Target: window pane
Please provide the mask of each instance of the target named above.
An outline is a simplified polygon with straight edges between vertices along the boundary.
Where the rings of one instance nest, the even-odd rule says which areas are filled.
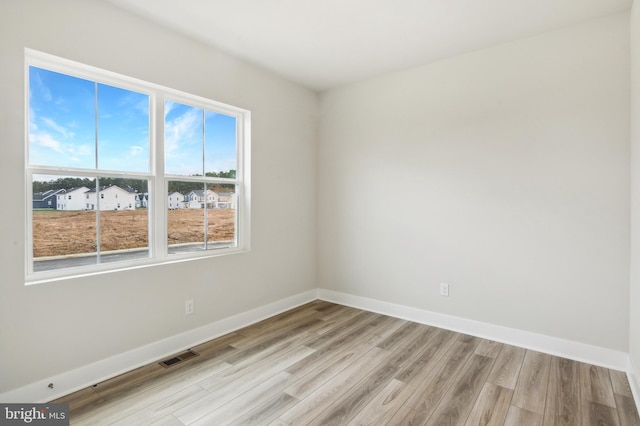
[[[149,171],[149,96],[128,90],[102,84],[98,84],[98,165],[99,169],[126,171],[145,172]]]
[[[187,176],[203,176],[203,110],[167,100],[165,104],[165,168],[167,174]]]
[[[33,224],[32,222],[34,271],[42,271],[94,264],[97,262],[96,229],[96,213],[88,208],[87,192],[91,188],[95,188],[95,179],[76,177],[64,177],[54,178],[43,175],[34,175],[32,184],[33,192],[32,208]]]
[[[37,165],[95,169],[95,111],[94,98],[95,86],[93,82],[31,66],[29,70],[29,164]]]
[[[215,198],[215,203],[211,204],[207,212],[207,249],[227,248],[236,246],[237,196],[235,185],[208,184],[208,186],[213,198]]]
[[[205,221],[205,206],[207,203],[205,193],[205,183],[194,182],[169,181],[168,207],[169,205],[167,229],[168,233],[168,250],[170,254],[194,251],[200,251],[204,249]]]
[[[235,172],[237,168],[237,143],[236,118],[224,114],[206,111],[205,116],[206,121],[205,126],[205,170],[207,176],[231,178],[235,178]]]
[[[147,180],[123,179],[112,179],[100,178],[100,197],[96,197],[96,189],[94,188],[88,192],[90,199],[90,204],[100,209],[100,263],[146,258],[149,256],[148,240],[149,230],[149,219],[147,205],[148,201]],[[114,185],[113,181],[118,181]]]

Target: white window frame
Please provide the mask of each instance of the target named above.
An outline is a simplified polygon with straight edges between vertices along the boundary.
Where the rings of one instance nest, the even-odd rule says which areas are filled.
[[[73,277],[115,272],[161,264],[197,260],[244,252],[250,250],[250,177],[251,113],[247,110],[94,67],[25,48],[25,134],[24,138],[25,152],[26,200],[26,247],[25,284],[34,284],[60,280]],[[29,66],[33,66],[145,94],[150,98],[149,110],[150,120],[149,137],[150,141],[149,154],[150,167],[148,173],[132,172],[125,173],[91,169],[77,169],[66,167],[34,166],[29,164]],[[95,177],[122,177],[148,180],[149,257],[147,258],[37,272],[33,272],[33,258],[32,209],[33,187],[32,183],[34,174]],[[165,99],[236,117],[237,135],[237,162],[235,179],[164,175],[164,109]],[[168,182],[174,180],[212,183],[235,184],[237,189],[236,230],[235,247],[172,254],[168,253],[167,233],[168,211]]]

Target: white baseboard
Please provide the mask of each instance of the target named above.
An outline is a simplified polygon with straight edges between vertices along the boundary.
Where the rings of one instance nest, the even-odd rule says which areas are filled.
[[[410,307],[349,294],[323,289],[318,289],[318,297],[323,300],[412,321],[504,343],[591,364],[622,371],[629,371],[629,357],[628,353],[520,330]]]
[[[272,316],[317,299],[318,295],[317,290],[312,290],[268,304],[162,340],[55,376],[46,378],[34,383],[0,394],[0,401],[4,403],[24,403],[47,402],[61,397],[139,367],[152,363],[179,352]],[[54,389],[47,388],[49,383],[55,383]]]
[[[631,358],[629,360],[629,368],[627,374],[628,379],[634,399],[636,407],[640,408],[640,377],[638,374],[640,371],[636,367],[636,366]]]

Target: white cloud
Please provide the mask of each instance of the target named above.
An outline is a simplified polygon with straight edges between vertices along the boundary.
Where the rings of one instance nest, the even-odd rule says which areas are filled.
[[[130,146],[129,149],[129,157],[134,157],[140,154],[144,151],[144,148],[140,146]]]
[[[73,144],[69,144],[65,145],[65,150],[70,153],[74,155],[83,156],[93,156],[93,148],[91,145],[85,144],[71,145]]]
[[[174,154],[179,151],[182,146],[186,143],[193,142],[193,138],[197,135],[197,131],[202,127],[198,122],[201,118],[201,110],[191,108],[180,116],[170,121],[167,121],[165,125],[165,132],[166,136],[165,141],[165,148],[166,156],[170,157]]]
[[[176,103],[167,100],[164,105],[164,111],[165,121],[166,119],[166,118],[174,107],[176,106]]]
[[[51,135],[45,132],[37,132],[33,133],[30,133],[29,139],[31,143],[38,145],[43,148],[51,150],[64,155],[75,161],[79,161],[79,156],[93,156],[93,151],[92,146],[88,144],[74,144],[64,143],[58,140]]]
[[[59,153],[65,154],[62,143],[55,139],[50,135],[46,133],[42,132],[36,133],[31,133],[29,139],[31,143],[35,143],[45,148],[47,148]]]
[[[35,72],[31,74],[34,78],[30,81],[30,86],[34,88],[34,84],[36,88],[40,93],[40,95],[44,101],[49,102],[53,99],[50,91],[48,87],[44,85],[40,77],[39,72]]]
[[[38,130],[38,127],[35,121],[35,113],[33,110],[33,108],[29,107],[29,128],[30,132],[32,132]]]
[[[58,124],[52,119],[45,117],[40,117],[40,120],[45,123],[48,127],[54,130],[64,137],[65,138],[73,138],[75,134],[71,131],[67,130],[67,128],[63,126]]]

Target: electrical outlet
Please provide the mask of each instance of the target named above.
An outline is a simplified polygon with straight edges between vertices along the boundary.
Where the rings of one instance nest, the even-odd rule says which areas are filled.
[[[440,283],[440,295],[446,297],[450,296],[449,295],[449,284],[445,283]]]
[[[193,298],[185,301],[185,315],[191,315],[195,313],[195,306]]]

